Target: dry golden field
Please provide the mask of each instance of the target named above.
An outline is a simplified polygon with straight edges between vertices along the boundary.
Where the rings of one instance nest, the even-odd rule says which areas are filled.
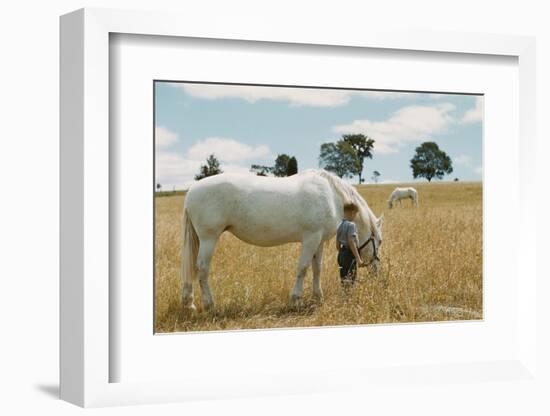
[[[396,185],[362,185],[358,189],[376,215],[385,214],[381,252],[382,268],[377,277],[364,267],[358,271],[359,283],[351,289],[343,290],[340,284],[333,240],[325,246],[321,282],[324,293],[324,303],[316,304],[311,295],[311,268],[305,280],[304,307],[296,311],[289,306],[289,293],[294,285],[299,243],[270,248],[252,246],[242,242],[227,232],[220,237],[211,266],[210,283],[215,303],[214,312],[201,311],[200,288],[195,283],[195,301],[199,311],[191,315],[180,308],[180,283],[181,217],[184,195],[156,197],[155,324],[156,332],[192,331],[385,323],[482,319],[482,183],[414,183],[419,196],[419,208],[413,208],[409,200],[389,211],[385,202]]]

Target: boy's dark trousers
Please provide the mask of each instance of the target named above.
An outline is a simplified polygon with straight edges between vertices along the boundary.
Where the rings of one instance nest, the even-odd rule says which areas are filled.
[[[346,246],[342,245],[339,250],[337,258],[340,272],[340,278],[342,283],[354,283],[356,279],[356,272],[357,270],[355,258],[351,250]]]

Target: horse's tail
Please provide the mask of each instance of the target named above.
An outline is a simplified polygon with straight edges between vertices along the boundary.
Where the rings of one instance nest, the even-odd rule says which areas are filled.
[[[196,274],[196,265],[199,246],[199,239],[194,227],[189,216],[186,208],[184,208],[183,219],[183,229],[182,262],[181,269],[183,288],[183,302],[192,306],[193,300],[192,284]]]

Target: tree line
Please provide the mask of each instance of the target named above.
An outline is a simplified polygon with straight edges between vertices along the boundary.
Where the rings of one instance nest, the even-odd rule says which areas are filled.
[[[365,159],[372,159],[375,140],[363,134],[347,134],[342,136],[340,140],[321,144],[319,162],[320,167],[332,172],[341,178],[357,176],[359,185],[364,182],[363,174]],[[424,178],[431,182],[432,178],[442,179],[445,174],[449,174],[453,171],[451,158],[434,142],[425,142],[416,148],[414,156],[410,161],[410,165],[414,179]],[[377,184],[381,175],[376,169],[371,178]]]
[[[250,172],[254,172],[259,176],[267,176],[271,174],[278,177],[290,176],[298,173],[298,163],[296,157],[285,154],[279,154],[275,160],[273,166],[269,166],[253,164],[250,168]],[[195,180],[199,180],[206,177],[223,173],[220,162],[214,154],[210,154],[206,160],[205,164],[201,165],[199,169],[199,173],[195,175]]]
[[[341,178],[357,176],[359,185],[364,182],[363,173],[365,166],[365,159],[372,159],[375,144],[375,140],[363,134],[344,134],[338,141],[324,143],[320,145],[319,163],[320,167],[335,174]],[[442,179],[445,175],[453,172],[452,162],[450,157],[434,142],[425,142],[416,148],[414,156],[410,161],[410,166],[414,179],[424,178],[431,182],[433,178]],[[297,158],[284,153],[277,155],[272,166],[252,164],[249,170],[260,176],[272,175],[278,177],[290,176],[298,173],[298,163]],[[214,154],[210,154],[195,176],[195,180],[223,173],[220,162]],[[381,173],[374,169],[371,179],[374,183],[378,183]],[[161,190],[161,184],[156,184],[157,190]]]
[[[273,176],[280,177],[291,176],[298,173],[298,164],[297,160],[294,156],[290,156],[286,154],[279,154],[276,158],[273,166],[269,166],[253,164],[250,169],[251,171],[256,173],[259,176],[267,176],[271,173]]]

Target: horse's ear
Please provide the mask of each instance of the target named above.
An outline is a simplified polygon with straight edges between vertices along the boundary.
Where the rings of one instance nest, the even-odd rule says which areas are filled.
[[[376,225],[378,229],[382,229],[381,228],[384,222],[384,214],[382,214],[376,221]]]

